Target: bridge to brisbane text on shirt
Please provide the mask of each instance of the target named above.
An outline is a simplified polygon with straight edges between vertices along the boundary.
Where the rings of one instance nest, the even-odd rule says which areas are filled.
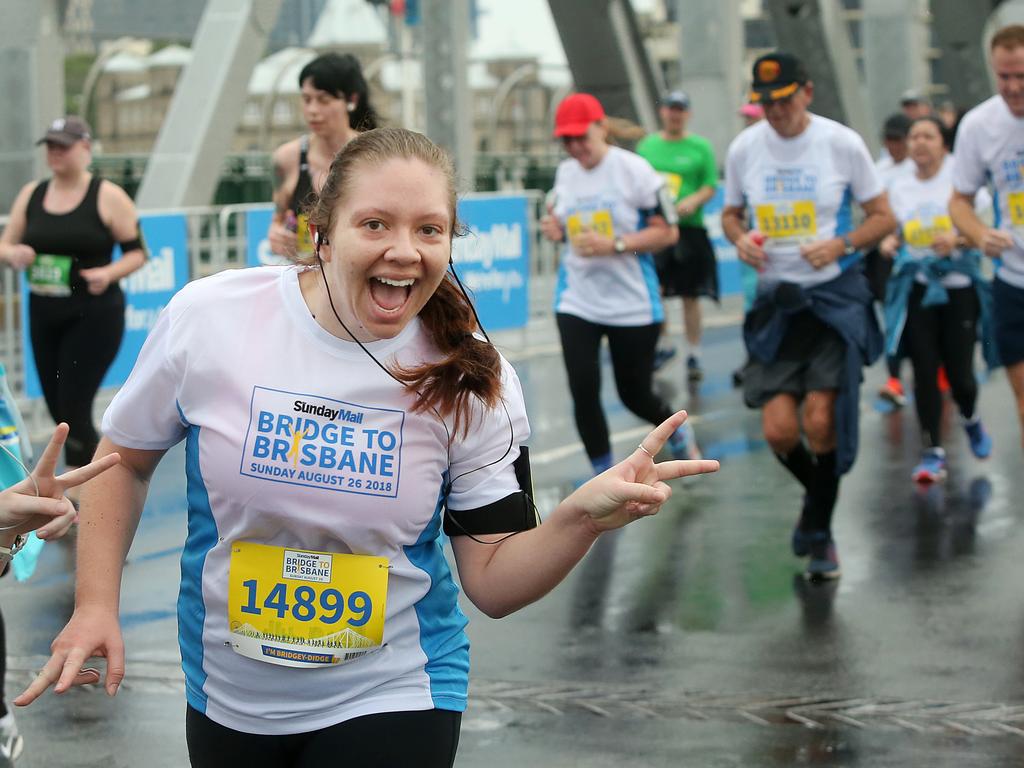
[[[257,386],[253,388],[248,429],[241,459],[240,474],[261,479],[358,494],[395,497],[399,486],[404,411],[346,402],[313,394],[282,391]]]

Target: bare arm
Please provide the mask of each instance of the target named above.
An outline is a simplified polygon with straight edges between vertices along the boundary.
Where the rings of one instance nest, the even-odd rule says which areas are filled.
[[[101,217],[117,243],[127,243],[140,237],[139,219],[134,203],[123,189],[109,181],[105,181],[100,185],[99,208]],[[103,293],[109,285],[136,271],[144,265],[148,254],[140,247],[122,253],[121,258],[104,266],[81,270],[80,274],[89,286],[90,292],[96,294]]]
[[[274,209],[268,233],[271,249],[274,253],[291,257],[296,254],[297,240],[293,222],[288,220],[295,218],[296,212],[290,209],[292,196],[298,181],[298,146],[296,140],[280,146],[273,154],[273,163],[275,186],[273,195]]]
[[[898,224],[887,198],[887,193],[883,193],[862,203],[865,218],[857,228],[850,232],[847,236],[852,246],[858,250],[876,245],[888,234],[895,230]],[[818,270],[831,264],[841,258],[845,252],[845,243],[842,237],[834,237],[801,246],[801,256]]]
[[[759,237],[747,229],[746,220],[746,209],[742,206],[725,206],[721,215],[723,231],[727,238],[736,245],[738,258],[742,261],[760,270],[764,267],[767,256],[763,248],[763,237]]]
[[[679,200],[676,205],[678,213],[682,216],[688,216],[692,214],[713,198],[717,187],[715,186],[703,186],[703,187]]]
[[[637,449],[629,458],[584,485],[561,503],[544,523],[534,529],[506,538],[496,544],[479,543],[466,536],[455,536],[452,541],[463,589],[475,605],[488,615],[497,618],[513,612],[538,599],[555,587],[581,559],[601,533],[619,528],[641,517],[655,514],[672,492],[666,482],[679,477],[717,471],[718,461],[670,461],[655,463],[647,453]],[[685,419],[685,413],[679,412],[653,430],[643,442],[653,455]],[[490,541],[503,538],[491,536]]]
[[[974,208],[974,195],[968,195],[954,190],[949,205],[949,211],[952,222],[955,228],[972,243],[978,247],[987,255],[991,257],[999,257],[1004,250],[1013,246],[1012,237],[1006,232],[996,229],[987,227],[978,216]]]
[[[29,199],[38,182],[30,182],[20,190],[12,206],[7,224],[0,236],[0,259],[13,267],[21,269],[31,264],[35,257],[35,252],[31,247],[20,243],[26,228],[26,213]]]
[[[679,235],[677,227],[668,224],[664,217],[656,215],[648,217],[645,228],[621,236],[626,252],[645,252],[661,250],[677,242]],[[573,246],[577,253],[586,256],[606,256],[615,254],[614,245],[616,239],[591,230],[582,233],[573,239]]]
[[[164,452],[133,449],[118,446],[103,437],[96,453],[97,459],[117,450],[121,457],[121,462],[83,487],[79,536],[77,552],[76,603],[73,616],[51,645],[52,655],[40,673],[15,701],[20,707],[29,704],[55,682],[55,692],[63,693],[73,685],[98,682],[98,673],[82,673],[82,665],[90,656],[105,656],[107,660],[106,691],[113,696],[124,675],[124,650],[118,618],[120,590],[124,562],[139,521],[151,476]]]

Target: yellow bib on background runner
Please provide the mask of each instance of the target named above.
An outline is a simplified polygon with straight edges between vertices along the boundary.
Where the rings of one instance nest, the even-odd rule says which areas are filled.
[[[757,228],[768,238],[783,241],[791,241],[802,243],[813,241],[817,236],[816,209],[814,201],[802,200],[783,203],[757,205],[755,209]]]
[[[679,174],[671,172],[661,172],[660,174],[664,179],[666,184],[666,188],[670,195],[673,202],[678,198],[683,182],[683,177]]]
[[[28,279],[31,292],[38,295],[53,296],[70,296],[72,292],[71,287],[71,279],[72,257],[65,255],[37,254],[33,262],[28,268]]]
[[[593,231],[606,237],[615,238],[614,228],[610,211],[606,209],[596,211],[575,213],[567,217],[567,230],[569,238],[572,239],[586,231]]]
[[[297,239],[296,249],[297,253],[310,254],[314,253],[314,245],[309,228],[309,218],[307,213],[300,213],[297,217],[296,241]]]
[[[246,542],[236,542],[232,545],[229,578],[228,614],[232,648],[240,655],[280,665],[303,668],[329,666],[348,662],[379,649],[382,645],[389,569],[388,558],[313,551]]]
[[[906,222],[903,231],[903,239],[911,247],[924,249],[931,248],[937,235],[954,231],[951,219],[948,215],[940,215],[932,218],[931,223],[927,224],[920,219],[913,219]]]

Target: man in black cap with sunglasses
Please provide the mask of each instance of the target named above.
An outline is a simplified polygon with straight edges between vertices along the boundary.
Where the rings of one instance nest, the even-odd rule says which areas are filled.
[[[751,102],[763,105],[766,119],[744,130],[730,145],[726,165],[726,190],[722,222],[725,235],[736,245],[739,258],[759,270],[757,298],[744,323],[744,337],[751,360],[743,372],[744,395],[748,406],[762,409],[764,436],[779,460],[805,488],[801,514],[791,540],[795,556],[809,556],[806,574],[813,580],[839,577],[839,563],[830,526],[841,476],[852,467],[857,448],[857,409],[862,366],[869,364],[881,353],[882,340],[871,306],[872,297],[861,264],[863,251],[897,226],[865,142],[852,129],[808,111],[815,89],[803,64],[792,54],[776,52],[761,57],[754,63]],[[864,222],[853,227],[853,201],[864,210]]]

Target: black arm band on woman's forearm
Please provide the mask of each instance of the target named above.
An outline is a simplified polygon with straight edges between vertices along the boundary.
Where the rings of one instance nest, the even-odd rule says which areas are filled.
[[[141,234],[130,240],[118,243],[121,249],[122,254],[124,254],[134,250],[142,250],[145,254],[145,246]]]

